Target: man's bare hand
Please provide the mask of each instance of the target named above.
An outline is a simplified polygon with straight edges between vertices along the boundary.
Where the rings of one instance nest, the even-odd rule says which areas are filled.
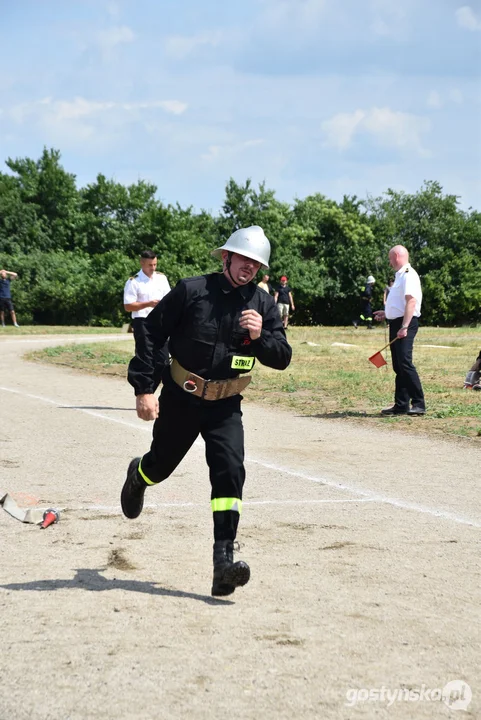
[[[157,418],[159,414],[159,405],[158,400],[154,394],[145,394],[136,396],[136,408],[138,417],[146,421],[151,421]]]
[[[252,340],[255,340],[259,338],[261,334],[263,321],[262,316],[253,309],[244,310],[241,314],[241,317],[239,323],[241,327],[248,330]]]
[[[385,320],[386,316],[384,311],[375,311],[373,314],[375,320],[379,322]]]
[[[148,303],[148,306],[154,308],[159,302],[159,300],[154,300],[156,299],[152,300]]]

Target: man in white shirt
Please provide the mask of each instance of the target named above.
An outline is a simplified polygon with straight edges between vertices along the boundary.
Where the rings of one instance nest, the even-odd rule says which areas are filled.
[[[151,250],[144,250],[140,256],[140,262],[141,270],[127,281],[124,288],[124,309],[132,314],[132,328],[135,340],[136,354],[142,349],[145,341],[144,324],[149,314],[158,303],[170,290],[170,286],[166,276],[162,273],[156,271],[157,265],[157,254]],[[156,388],[160,382],[162,371],[168,360],[167,344],[163,347],[159,349],[156,355],[156,369],[155,376]]]
[[[420,380],[412,359],[413,342],[418,330],[418,319],[421,313],[422,291],[419,276],[409,263],[409,254],[406,248],[397,244],[389,252],[389,261],[396,273],[394,283],[386,300],[385,311],[375,311],[374,316],[377,321],[387,320],[389,324],[389,338],[392,344],[390,346],[393,368],[396,375],[395,390],[395,401],[393,406],[382,410],[381,414],[390,416],[406,414],[411,416],[424,415],[426,411],[424,395]]]

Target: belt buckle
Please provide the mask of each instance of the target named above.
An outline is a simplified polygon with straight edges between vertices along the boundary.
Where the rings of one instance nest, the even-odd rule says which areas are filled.
[[[189,392],[187,393],[192,393],[196,392],[197,388],[197,384],[192,380],[189,379],[184,382],[182,388],[183,386],[184,391]]]

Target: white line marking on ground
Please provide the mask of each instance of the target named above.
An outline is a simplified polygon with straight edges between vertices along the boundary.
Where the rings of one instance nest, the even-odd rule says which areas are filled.
[[[74,409],[84,413],[91,416],[106,420],[132,428],[138,430],[151,433],[152,431],[152,425],[150,424],[141,425],[140,423],[135,423],[123,420],[116,418],[103,415],[100,413],[96,412],[83,408],[69,408],[69,406],[60,406],[58,407],[69,409]],[[142,421],[143,423],[146,421]]]
[[[0,390],[17,394],[34,399],[37,399],[47,403],[55,405],[59,405],[58,401],[51,400],[51,399],[23,392],[19,390],[15,390],[11,388],[0,386]]]
[[[69,336],[69,343],[74,343],[80,341],[86,341],[93,340],[91,341],[124,340],[128,340],[133,336],[128,334],[124,335],[93,335],[86,336]],[[57,336],[53,335],[46,335],[39,338],[26,338],[22,339],[20,338],[10,339],[0,337],[0,341],[7,344],[24,343],[42,343],[44,342],[61,340],[65,339],[66,335]]]
[[[424,514],[428,514],[458,523],[458,524],[471,525],[475,527],[481,528],[481,522],[460,516],[450,512],[417,504],[398,498],[392,498],[375,492],[370,490],[365,490],[327,479],[310,475],[274,464],[258,460],[246,458],[246,461],[260,465],[265,468],[274,470],[278,473],[285,474],[312,481],[339,490],[355,494],[361,497],[370,499],[374,501],[387,504],[404,509],[411,510]]]
[[[481,522],[463,516],[459,516],[451,512],[418,504],[398,498],[394,498],[377,493],[371,490],[366,490],[328,479],[307,474],[250,457],[246,457],[246,462],[259,465],[267,469],[275,470],[277,472],[318,483],[337,490],[347,492],[376,502],[390,505],[398,508],[434,516],[460,524],[481,528]],[[108,416],[75,406],[71,406],[75,410],[101,419],[120,424],[139,430],[151,432],[151,426],[144,426]],[[47,398],[0,386],[0,390],[39,400],[60,407],[69,408],[70,406],[62,406],[60,402]],[[197,441],[193,444],[203,445],[202,442]]]
[[[137,430],[146,431],[150,433],[152,428],[150,424],[148,426],[144,426],[139,423],[134,423],[117,418],[106,416],[88,409],[74,406],[64,405],[59,401],[56,401],[45,397],[24,392],[0,386],[0,391],[9,392],[40,401],[56,406],[60,409],[72,409],[94,417],[130,427]]]

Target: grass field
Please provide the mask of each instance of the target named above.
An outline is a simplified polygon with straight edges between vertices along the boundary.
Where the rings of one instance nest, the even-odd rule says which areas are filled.
[[[366,359],[386,344],[385,329],[380,327],[373,330],[334,327],[289,327],[288,337],[293,349],[293,359],[289,368],[282,373],[257,364],[253,373],[254,379],[245,394],[246,401],[285,406],[300,414],[333,419],[338,422],[349,421],[401,430],[420,430],[429,434],[469,437],[481,443],[481,393],[463,390],[463,382],[481,347],[481,332],[475,329],[463,328],[421,328],[415,343],[414,357],[425,391],[428,414],[420,418],[399,417],[385,418],[378,415],[381,408],[393,403],[394,378],[388,353],[388,365],[378,370]],[[125,376],[128,362],[132,354],[133,342],[131,337],[125,341],[48,348],[28,354],[29,359],[63,365],[94,374]]]

